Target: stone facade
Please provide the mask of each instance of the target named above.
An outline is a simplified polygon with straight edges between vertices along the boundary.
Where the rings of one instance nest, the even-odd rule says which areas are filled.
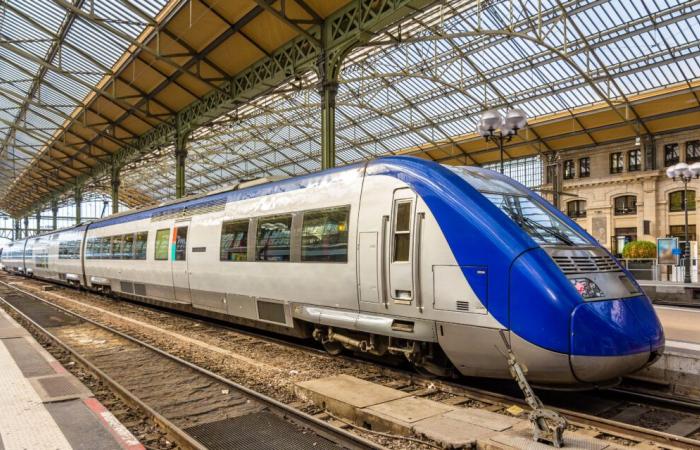
[[[560,152],[557,166],[561,187],[560,208],[567,214],[569,203],[576,200],[585,200],[585,216],[574,219],[606,247],[614,252],[618,252],[619,236],[625,235],[655,242],[657,237],[674,236],[681,237],[684,223],[684,210],[673,212],[669,210],[669,193],[683,189],[683,182],[669,180],[666,175],[665,146],[669,144],[678,144],[677,152],[681,163],[686,161],[688,143],[700,140],[700,129],[658,136],[654,139],[643,139],[638,143],[634,140],[571,151]],[[624,214],[625,210],[615,211],[615,199],[628,194],[636,198],[636,212]],[[689,207],[690,240],[695,240],[694,225],[700,223],[700,208]],[[611,173],[612,153],[622,153],[623,166],[621,173]],[[629,151],[639,150],[640,169],[630,171]],[[590,158],[590,176],[580,177],[581,158]],[[572,164],[565,161],[573,161],[573,178],[565,179],[565,166]],[[700,180],[693,180],[688,185],[688,189],[694,191],[700,189]],[[552,188],[551,173],[545,178],[549,184],[544,186],[545,190]]]

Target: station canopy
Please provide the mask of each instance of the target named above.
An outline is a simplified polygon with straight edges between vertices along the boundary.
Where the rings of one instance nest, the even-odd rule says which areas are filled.
[[[529,115],[529,126],[505,146],[507,159],[652,137],[700,124],[700,1],[650,0],[435,1],[403,0],[268,0],[224,2],[212,0],[4,0],[0,6],[0,210],[18,216],[46,206],[51,198],[70,195],[75,186],[107,192],[111,167],[121,167],[122,200],[134,207],[175,197],[174,143],[180,133],[187,132],[186,192],[199,194],[244,180],[267,176],[297,176],[321,169],[321,100],[317,64],[323,47],[356,41],[341,65],[335,115],[337,166],[385,155],[409,154],[449,164],[486,164],[499,159],[498,151],[474,132],[481,114],[488,109],[522,108]]]

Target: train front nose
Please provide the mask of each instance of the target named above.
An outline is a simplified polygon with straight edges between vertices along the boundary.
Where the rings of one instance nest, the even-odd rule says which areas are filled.
[[[577,306],[572,313],[571,322],[571,347],[570,359],[572,371],[579,381],[587,383],[603,383],[634,372],[644,367],[651,362],[663,351],[664,341],[663,330],[650,302],[644,295],[623,299],[586,302]]]

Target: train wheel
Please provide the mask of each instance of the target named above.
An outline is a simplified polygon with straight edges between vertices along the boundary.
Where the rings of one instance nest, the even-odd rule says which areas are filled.
[[[333,356],[337,356],[341,354],[344,348],[343,347],[339,342],[335,341],[326,341],[322,343],[322,344],[324,348],[329,354]]]

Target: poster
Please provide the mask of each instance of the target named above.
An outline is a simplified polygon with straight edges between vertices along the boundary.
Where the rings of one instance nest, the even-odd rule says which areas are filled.
[[[657,238],[657,260],[658,264],[677,265],[678,263],[678,238]]]

